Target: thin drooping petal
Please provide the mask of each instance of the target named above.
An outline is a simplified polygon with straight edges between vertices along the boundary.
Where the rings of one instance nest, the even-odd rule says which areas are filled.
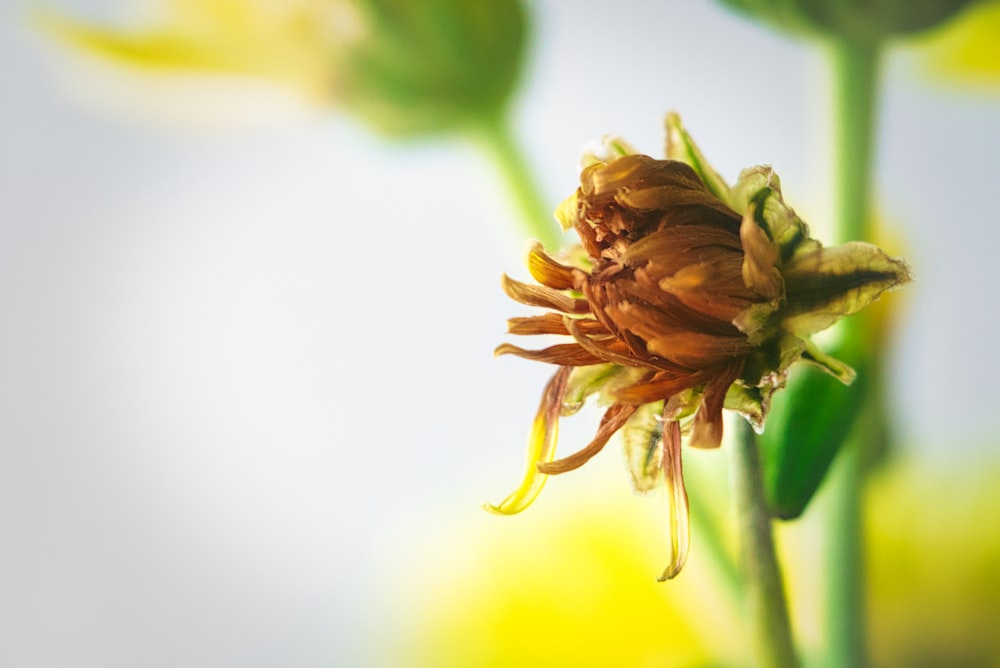
[[[743,360],[740,360],[719,371],[707,385],[701,400],[701,404],[696,414],[689,441],[691,447],[703,449],[717,449],[721,444],[723,433],[723,409],[728,388],[739,376],[743,368]]]
[[[543,393],[541,403],[531,431],[525,472],[521,485],[498,505],[484,504],[485,509],[495,514],[510,515],[518,513],[528,507],[539,494],[545,483],[547,476],[538,470],[538,464],[553,460],[558,434],[558,420],[571,368],[562,366],[550,380]]]
[[[539,350],[528,350],[508,343],[503,343],[494,350],[494,356],[510,354],[527,359],[563,366],[584,366],[603,363],[603,359],[595,356],[579,345],[571,343],[565,344],[558,344]]]
[[[565,313],[578,314],[584,314],[589,312],[589,306],[586,300],[575,299],[554,289],[523,283],[503,274],[501,284],[506,294],[514,300],[527,305],[547,308]]]
[[[559,474],[573,470],[581,466],[603,449],[612,435],[619,430],[636,410],[635,406],[624,404],[612,404],[602,418],[601,423],[593,440],[585,447],[573,454],[563,459],[547,462],[538,462],[537,467],[540,472],[548,474]]]
[[[547,313],[537,316],[508,318],[508,333],[516,335],[542,335],[547,334],[568,335],[568,331],[563,323],[563,315],[556,313]]]
[[[669,536],[671,551],[671,559],[658,581],[665,581],[673,578],[683,569],[688,556],[690,544],[690,512],[683,474],[681,451],[681,434],[679,422],[673,420],[665,421],[663,430],[662,469],[667,488],[670,507]]]

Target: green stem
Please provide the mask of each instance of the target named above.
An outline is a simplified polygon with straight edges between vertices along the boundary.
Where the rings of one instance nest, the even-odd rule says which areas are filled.
[[[764,494],[763,477],[757,435],[747,422],[739,420],[739,434],[734,444],[732,457],[733,489],[740,543],[740,565],[743,575],[745,612],[752,627],[752,639],[756,665],[772,668],[793,668],[799,665],[795,652],[782,578],[775,551],[771,521]]]
[[[550,251],[558,249],[562,242],[559,227],[552,214],[554,207],[547,205],[538,187],[538,182],[531,171],[530,164],[514,137],[509,124],[504,117],[483,123],[477,127],[474,134],[488,154],[502,177],[513,200],[522,232],[529,237],[538,239]]]
[[[878,45],[850,41],[842,39],[831,42],[828,52],[833,90],[833,139],[834,221],[838,242],[857,240],[870,240],[871,232],[870,200],[871,202],[875,126],[880,49]]]
[[[731,597],[732,602],[738,600],[741,584],[739,568],[727,547],[719,522],[705,500],[709,497],[707,485],[698,485],[695,489],[696,493],[689,495],[689,508],[691,520],[692,532],[697,542],[697,547],[703,547],[715,564],[723,583],[724,589]],[[689,482],[688,491],[693,487]],[[697,489],[705,486],[704,490]],[[706,493],[697,493],[699,490]]]
[[[867,428],[886,417],[881,413],[857,421],[832,468],[828,483],[827,511],[829,521],[827,529],[825,593],[828,652],[827,666],[867,667],[862,526],[862,496],[868,449],[877,429]],[[839,241],[872,240],[871,207],[872,178],[880,48],[878,44],[859,43],[841,39],[830,44],[828,53],[832,76],[834,103],[834,166],[834,224]],[[844,322],[845,348],[864,352],[872,343],[869,318],[862,314]],[[846,359],[851,364],[860,360]]]

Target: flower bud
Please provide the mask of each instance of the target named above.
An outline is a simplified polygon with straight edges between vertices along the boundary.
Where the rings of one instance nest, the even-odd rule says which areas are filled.
[[[784,386],[789,367],[799,360],[817,365],[847,384],[853,379],[852,369],[821,352],[808,337],[875,300],[881,293],[909,281],[908,266],[871,245],[857,242],[827,249],[810,237],[807,225],[784,202],[777,177],[768,166],[746,169],[732,188],[709,166],[675,115],[668,118],[668,153],[690,161],[625,154],[591,162],[581,173],[579,189],[556,211],[564,227],[575,229],[584,253],[583,261],[551,257],[537,244],[528,253],[528,269],[539,286],[504,278],[504,290],[516,301],[549,310],[545,314],[511,320],[509,332],[519,335],[562,335],[568,341],[534,351],[503,343],[496,351],[558,365],[557,380],[570,370],[561,396],[547,390],[539,416],[573,413],[588,396],[597,395],[607,408],[594,440],[575,454],[554,460],[554,448],[541,447],[541,435],[533,439],[532,451],[546,451],[521,487],[535,489],[537,473],[554,474],[574,469],[599,452],[618,429],[625,434],[627,461],[638,490],[649,489],[651,474],[664,477],[672,499],[671,541],[674,555],[665,577],[676,575],[686,554],[686,504],[679,455],[682,436],[691,447],[717,448],[723,440],[723,407],[739,412],[762,429],[773,393]],[[516,493],[493,510],[507,514],[522,510],[529,495]],[[550,423],[536,435],[554,434]]]
[[[866,0],[862,2],[850,0],[722,0],[723,4],[789,31],[843,38],[861,42],[872,43],[895,36],[926,30],[945,21],[968,5],[973,4],[973,0]]]
[[[526,15],[519,0],[423,0],[291,0],[277,3],[264,0],[169,0],[167,18],[162,26],[131,33],[91,26],[54,15],[43,19],[50,29],[68,42],[112,60],[142,67],[183,72],[201,71],[259,77],[292,85],[324,103],[334,105],[358,117],[386,135],[406,136],[449,131],[461,126],[494,122],[503,114],[519,79],[525,47]]]

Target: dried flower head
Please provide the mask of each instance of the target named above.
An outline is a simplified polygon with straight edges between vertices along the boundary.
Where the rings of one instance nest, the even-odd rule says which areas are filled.
[[[540,491],[547,475],[574,470],[600,451],[614,433],[621,431],[635,489],[646,492],[664,478],[671,498],[671,561],[662,579],[675,577],[687,559],[688,513],[680,456],[682,437],[693,447],[716,448],[722,443],[724,408],[736,410],[761,430],[772,394],[783,386],[789,367],[798,360],[815,363],[849,384],[854,372],[815,347],[808,338],[909,279],[907,266],[870,244],[852,243],[829,249],[809,237],[808,228],[782,200],[778,178],[768,166],[745,169],[731,189],[709,165],[675,116],[668,117],[668,160],[636,154],[621,142],[610,142],[608,159],[591,158],[581,174],[579,188],[555,213],[564,228],[576,230],[582,247],[555,258],[537,244],[530,249],[526,263],[538,286],[503,277],[504,291],[518,302],[547,309],[548,313],[509,320],[511,335],[563,335],[569,341],[532,351],[505,342],[496,351],[556,365],[558,369],[545,389],[531,436],[528,469],[521,486],[499,505],[486,508],[507,515],[527,508]],[[607,407],[594,439],[579,452],[554,460],[558,418],[575,412],[595,394]]]

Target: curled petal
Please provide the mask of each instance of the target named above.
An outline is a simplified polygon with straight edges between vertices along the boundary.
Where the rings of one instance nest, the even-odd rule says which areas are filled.
[[[637,407],[624,404],[613,404],[605,413],[594,439],[585,447],[574,454],[560,460],[537,463],[537,469],[541,472],[547,474],[558,474],[567,472],[578,468],[603,449],[611,436],[621,428],[635,411]]]
[[[606,361],[592,354],[579,345],[571,343],[565,344],[558,344],[539,350],[527,350],[508,343],[503,343],[494,350],[494,355],[498,356],[506,354],[512,354],[527,359],[565,366],[585,366],[599,364]]]
[[[690,513],[683,475],[681,452],[681,434],[679,422],[671,420],[664,423],[663,434],[662,469],[667,488],[670,508],[669,536],[671,548],[671,559],[660,578],[661,582],[674,578],[681,571],[687,560],[690,544]]]
[[[586,300],[576,299],[550,288],[522,283],[504,275],[501,284],[506,294],[514,300],[527,305],[543,307],[566,313],[584,314],[589,313],[590,309]]]
[[[554,456],[558,433],[558,421],[563,399],[571,369],[570,367],[561,367],[546,386],[530,435],[526,468],[521,485],[498,505],[485,503],[483,507],[492,513],[504,515],[516,514],[529,506],[539,494],[548,476],[538,471],[538,464],[551,461]]]
[[[673,208],[689,206],[702,206],[726,214],[732,213],[731,209],[723,202],[710,193],[703,190],[691,188],[689,182],[678,185],[665,185],[619,192],[614,199],[620,204],[636,210],[667,210]]]
[[[557,262],[545,253],[541,244],[536,242],[528,250],[526,263],[533,278],[546,287],[561,290],[571,289],[577,286],[577,273],[582,274],[581,271]]]

